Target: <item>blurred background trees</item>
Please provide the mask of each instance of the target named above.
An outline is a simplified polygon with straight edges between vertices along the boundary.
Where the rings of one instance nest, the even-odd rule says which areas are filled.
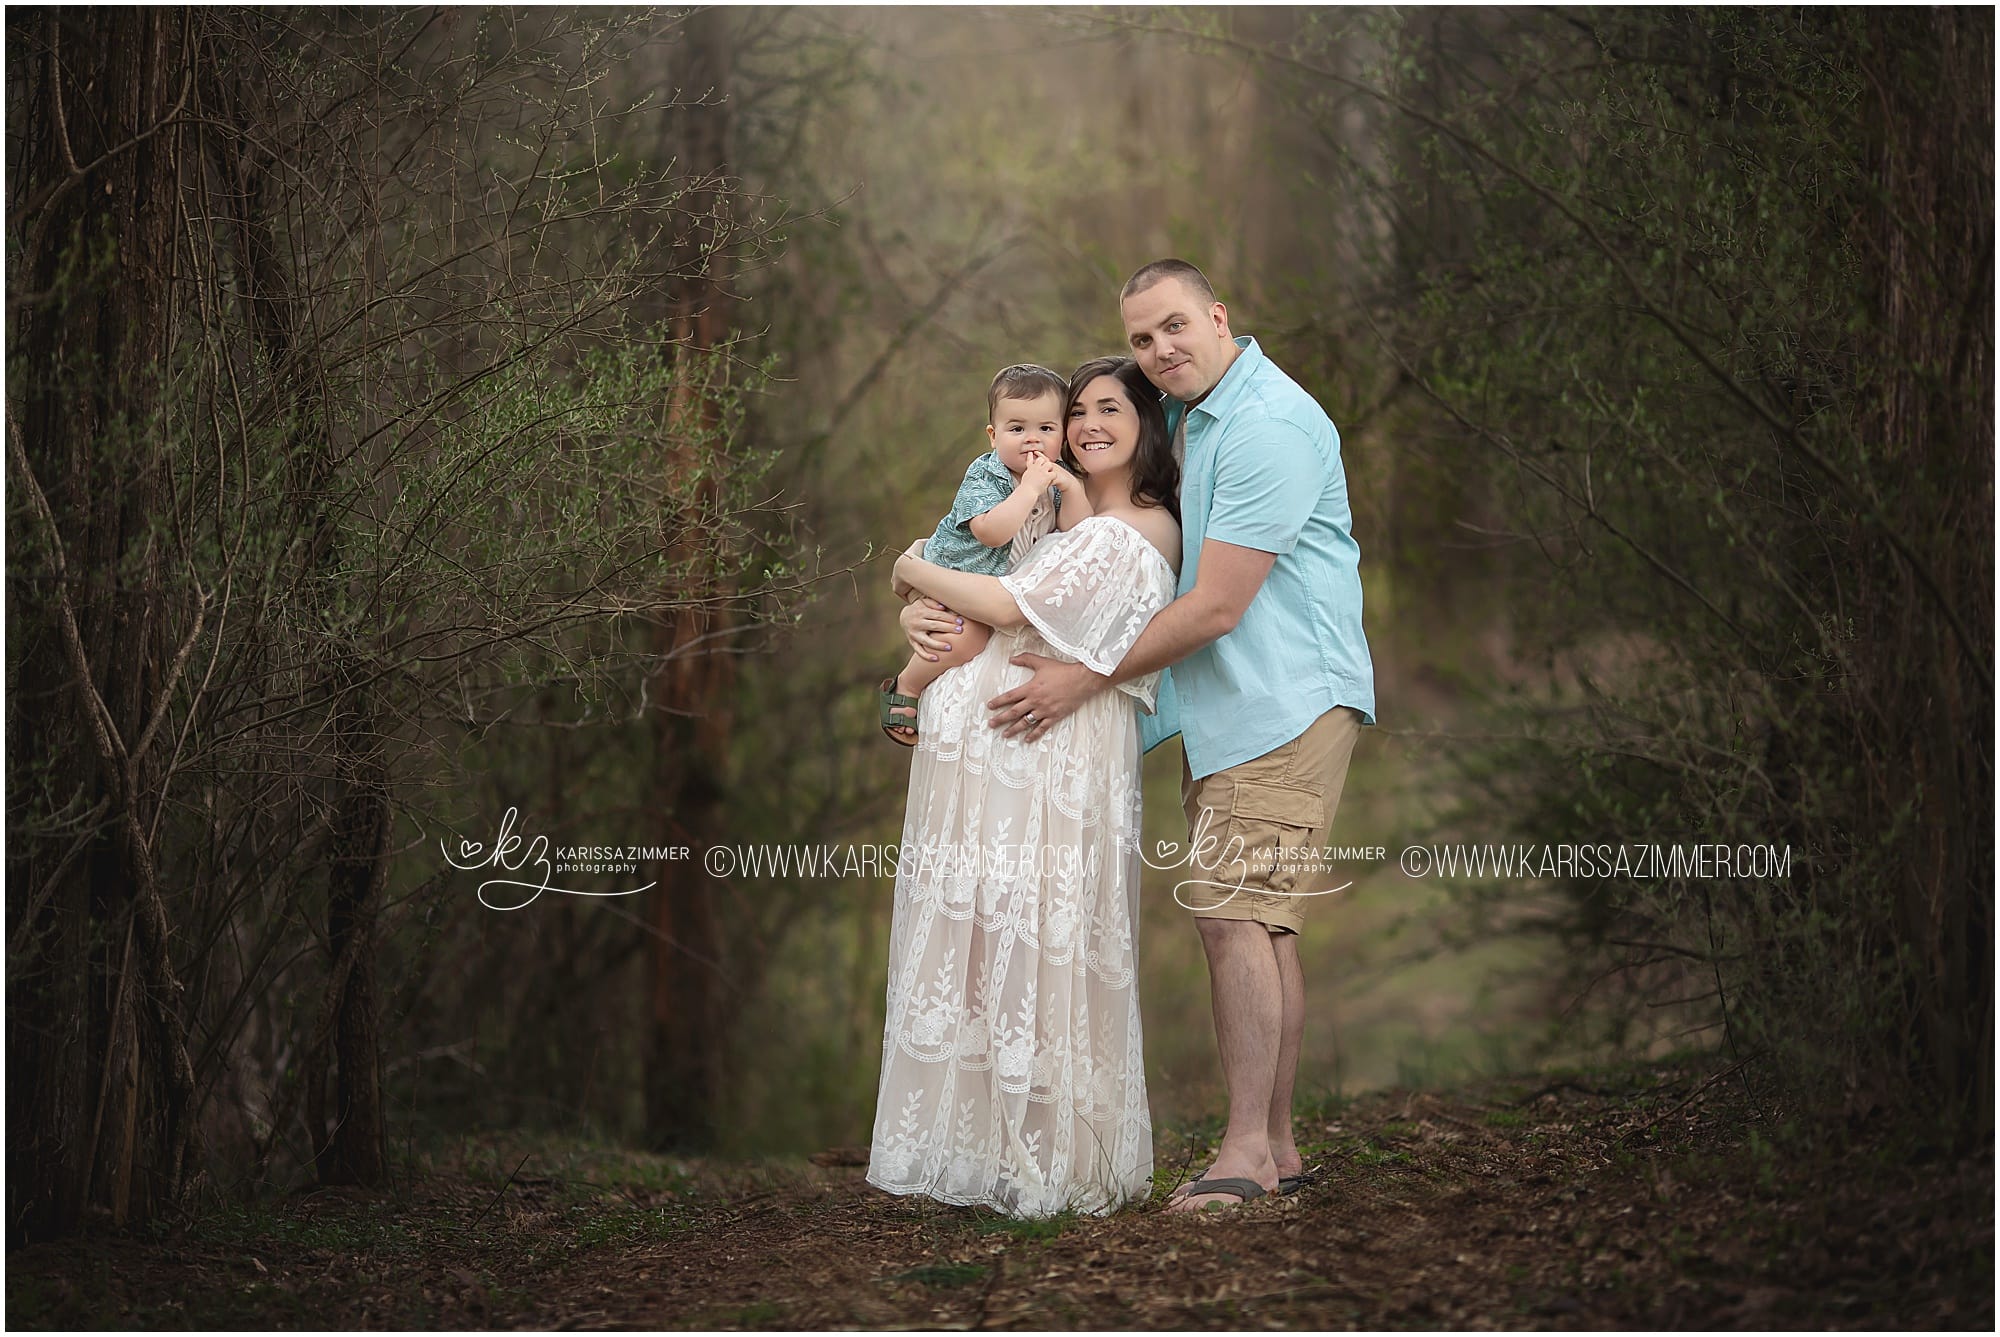
[[[1206,267],[1233,319],[1324,403],[1343,433],[1383,721],[1358,750],[1335,839],[1389,847],[1309,934],[1308,1095],[1561,1058],[1710,1044],[1829,1128],[1919,1105],[1967,1137],[1991,1126],[1992,16],[1964,11],[1184,11],[1173,13],[887,10],[252,12],[23,11],[8,18],[9,1233],[40,1234],[277,1181],[381,1181],[429,1131],[516,1123],[661,1147],[788,1152],[866,1140],[879,1055],[888,880],[708,876],[705,845],[894,841],[906,759],[875,731],[872,686],[901,656],[880,555],[929,530],[981,436],[985,381],[1012,360],[1069,367],[1122,344],[1114,291],[1142,260],[1177,253]],[[1410,881],[1394,865],[1404,842],[1789,844],[1789,879]],[[1144,990],[1155,1114],[1190,1119],[1220,1110],[1200,952],[1161,875],[1146,886]],[[690,846],[698,857],[554,881],[633,896],[547,896],[502,913],[443,854],[489,848],[508,808],[552,846]],[[1173,742],[1147,759],[1149,839],[1178,837]]]
[[[564,771],[597,749],[566,740],[654,724],[643,706],[710,650],[683,631],[698,614],[706,641],[728,650],[783,617],[807,587],[741,418],[765,368],[703,321],[732,273],[769,255],[780,212],[738,201],[719,161],[695,167],[677,143],[707,87],[612,101],[605,81],[632,60],[681,61],[700,35],[676,19],[568,14],[48,11],[9,17],[9,662],[10,1228],[46,1233],[100,1210],[116,1221],[188,1199],[207,1169],[234,1189],[279,1161],[329,1182],[384,1179],[395,1088],[424,1063],[477,1055],[406,1048],[432,1009],[475,1018],[519,981],[599,969],[634,940],[513,944],[487,911],[471,914],[439,857],[442,835],[492,839],[495,794],[577,792]]]
[[[1371,306],[1387,357],[1421,393],[1397,433],[1454,481],[1464,533],[1486,543],[1507,656],[1529,681],[1497,664],[1476,699],[1504,740],[1459,751],[1467,798],[1449,825],[1467,838],[1789,845],[1790,877],[1575,881],[1541,926],[1560,938],[1578,995],[1614,975],[1635,1002],[1672,1013],[1839,1118],[1917,1109],[1968,1141],[1990,1133],[1992,1090],[1992,19],[1966,13],[1709,11],[1429,15],[1411,25],[1378,25],[1380,58],[1359,79],[1341,71],[1345,34],[1310,31],[1254,57],[1307,108],[1368,98],[1394,114],[1404,147],[1388,172],[1354,158],[1338,179],[1371,181],[1392,203],[1397,258]],[[1629,1039],[1629,1011],[1587,1011]]]

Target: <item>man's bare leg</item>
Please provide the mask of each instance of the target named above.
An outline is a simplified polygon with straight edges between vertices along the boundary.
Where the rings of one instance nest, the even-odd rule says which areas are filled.
[[[1267,927],[1256,921],[1196,917],[1211,977],[1212,1004],[1229,1104],[1229,1123],[1214,1161],[1201,1178],[1248,1178],[1268,1191],[1275,1191],[1279,1177],[1270,1142],[1271,1109],[1280,1053],[1284,1006],[1277,954]],[[1234,1204],[1242,1200],[1234,1194],[1182,1193],[1175,1196],[1167,1210],[1200,1210],[1212,1203]]]
[[[1273,1159],[1280,1177],[1300,1174],[1303,1162],[1295,1144],[1292,1122],[1292,1103],[1305,1023],[1303,974],[1298,952],[1298,935],[1294,933],[1273,933],[1268,935],[1275,952],[1283,1002],[1283,1020],[1271,1103],[1268,1134]]]

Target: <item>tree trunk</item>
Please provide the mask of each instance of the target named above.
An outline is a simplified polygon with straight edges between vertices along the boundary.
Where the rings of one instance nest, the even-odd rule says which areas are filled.
[[[391,809],[382,713],[374,693],[361,686],[370,671],[366,647],[344,635],[316,649],[323,670],[317,687],[329,702],[328,765],[335,789],[327,872],[328,981],[320,1018],[302,1051],[298,1072],[318,1176],[322,1184],[379,1184],[387,1178],[387,1141],[375,972],[375,928],[386,874]],[[289,388],[291,425],[282,454],[294,470],[290,495],[309,500],[312,510],[301,517],[309,538],[305,557],[319,589],[335,589],[344,563],[335,516],[326,501],[336,486],[336,447],[327,435],[328,406],[317,402],[312,387],[323,383],[304,329],[298,279],[288,268],[278,234],[279,204],[271,198],[271,151],[255,133],[264,109],[258,88],[218,58],[208,67],[201,94],[216,123],[207,127],[210,166],[221,184],[213,211],[229,218],[237,265],[237,291],[248,327]],[[329,1065],[335,1069],[332,1124],[328,1127],[325,1086]]]
[[[331,962],[335,963],[333,1053],[336,1064],[334,1123],[317,1149],[320,1183],[376,1185],[387,1179],[387,1140],[382,1098],[381,1054],[375,981],[375,928],[380,897],[386,878],[390,817],[385,760],[369,692],[351,685],[361,666],[349,659],[339,669],[339,721],[335,729],[336,756],[343,770],[344,790],[335,813],[328,886],[328,936]],[[343,975],[338,968],[342,961],[352,961]]]
[[[9,388],[10,482],[36,519],[10,527],[10,629],[20,650],[9,693],[9,784],[39,820],[9,847],[9,1243],[63,1233],[99,1211],[118,1224],[180,1200],[188,1182],[193,1093],[179,983],[169,957],[167,919],[150,846],[158,764],[128,755],[159,703],[167,616],[154,534],[163,459],[152,422],[168,340],[181,133],[172,121],[186,76],[183,11],[43,8],[8,16],[9,104],[21,137],[9,181],[14,365],[33,369]]]
[[[1992,15],[1942,9],[1872,12],[1868,25],[1881,104],[1874,124],[1882,206],[1860,223],[1863,245],[1879,259],[1876,332],[1882,344],[1868,361],[1882,372],[1873,432],[1896,472],[1886,473],[1899,528],[1927,549],[1947,604],[1961,610],[1987,663],[1992,655],[1993,306]],[[1904,564],[1895,567],[1896,587],[1876,592],[1882,718],[1903,721],[1906,731],[1883,760],[1897,782],[1876,798],[1885,828],[1902,802],[1917,800],[1924,834],[1913,841],[1897,895],[1905,942],[1922,962],[1916,1073],[1944,1098],[1939,1121],[1970,1142],[1987,1141],[1993,1128],[1992,822],[1991,688]],[[1865,552],[1872,538],[1857,532],[1854,548]]]
[[[647,1080],[648,1142],[663,1148],[704,1146],[713,1140],[726,1041],[722,947],[712,881],[699,857],[655,865],[651,1052]],[[682,606],[662,635],[663,666],[652,683],[656,725],[653,810],[669,819],[673,840],[701,850],[717,838],[731,723],[727,704],[735,673],[729,656],[711,652],[724,617],[701,601],[718,590],[700,586],[670,592]],[[711,8],[689,18],[678,96],[686,104],[668,112],[677,157],[691,175],[726,171],[730,156],[728,16]],[[716,300],[722,261],[715,248],[729,203],[723,189],[690,201],[674,258],[674,271],[683,275],[670,316],[675,342],[691,373],[681,384],[702,384],[692,356],[720,344],[728,329]],[[700,571],[708,535],[695,521],[715,495],[713,482],[700,484],[688,514],[666,519],[677,569]],[[691,388],[670,406],[691,428],[680,437],[691,442],[667,462],[682,479],[699,464],[706,444],[697,424],[714,420],[713,404]],[[687,496],[688,487],[670,478],[668,495]]]

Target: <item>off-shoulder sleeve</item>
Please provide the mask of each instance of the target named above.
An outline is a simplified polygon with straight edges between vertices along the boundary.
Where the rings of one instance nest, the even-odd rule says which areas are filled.
[[[1166,561],[1134,527],[1111,517],[1090,517],[1066,532],[1055,532],[1042,539],[1018,568],[1000,578],[1028,621],[1056,651],[1105,675],[1115,670],[1154,614],[1174,598],[1174,579]],[[1119,686],[1152,711],[1159,677],[1156,672]]]

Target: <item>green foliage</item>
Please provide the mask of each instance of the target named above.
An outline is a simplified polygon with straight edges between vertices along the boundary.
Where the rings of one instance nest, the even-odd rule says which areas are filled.
[[[43,241],[53,280],[32,294],[10,269],[9,301],[47,330],[93,308],[117,261],[173,274],[171,321],[157,365],[119,366],[90,349],[42,359],[9,334],[9,421],[38,401],[103,406],[77,443],[29,443],[31,481],[9,464],[10,673],[31,660],[66,676],[53,590],[73,589],[89,660],[146,666],[117,726],[156,725],[133,795],[160,880],[192,1045],[213,1182],[238,1188],[259,1147],[296,1148],[301,1075],[325,988],[331,816],[355,794],[376,794],[393,820],[371,918],[392,1096],[443,1072],[491,1080],[478,1038],[499,977],[525,991],[539,975],[485,937],[517,942],[440,869],[439,830],[490,832],[509,803],[551,789],[578,734],[612,737],[577,751],[578,806],[628,798],[644,768],[649,683],[679,658],[735,651],[790,620],[817,574],[770,476],[778,451],[747,426],[772,377],[768,349],[691,335],[688,307],[771,254],[788,215],[775,200],[728,201],[687,164],[646,158],[676,113],[651,92],[608,106],[596,91],[615,73],[663,70],[682,17],[601,13],[292,14],[213,9],[193,18],[184,71],[160,76],[196,100],[154,142],[179,160],[187,215],[160,255],[117,257],[110,240],[135,236],[89,194],[85,225],[64,236],[34,216],[9,223],[12,254]],[[119,819],[50,757],[10,757],[10,822],[40,883]],[[661,630],[695,610],[727,620],[727,635],[671,647]],[[94,959],[116,964],[123,929],[107,882]],[[631,929],[607,915],[568,966]],[[604,1063],[619,1119],[629,1055]],[[31,967],[49,944],[21,932],[11,961]],[[501,1084],[560,1107],[554,1082]],[[436,966],[461,951],[477,961],[465,982]],[[54,580],[55,539],[68,548],[73,585]],[[560,1025],[521,1048],[562,1054]],[[49,495],[55,531],[33,510],[31,480]],[[109,617],[111,589],[132,606]]]
[[[1286,59],[1307,107],[1358,89],[1404,142],[1386,164],[1349,154],[1350,173],[1399,224],[1378,265],[1385,351],[1426,400],[1397,414],[1397,431],[1451,483],[1433,494],[1503,540],[1475,580],[1497,582],[1516,658],[1486,702],[1488,743],[1459,753],[1470,795],[1453,826],[1467,840],[1788,846],[1789,878],[1564,880],[1565,909],[1543,924],[1568,944],[1573,993],[1596,988],[1620,964],[1632,991],[1609,1038],[1651,1040],[1659,1016],[1764,1059],[1837,1112],[1938,1101],[1961,1129],[1991,1126],[1991,790],[1991,17],[1893,18],[1863,11],[1623,10],[1556,15],[1493,12],[1374,24],[1377,59],[1358,79],[1338,74],[1340,52],[1308,37]],[[1693,996],[1664,1014],[1639,1006]]]

